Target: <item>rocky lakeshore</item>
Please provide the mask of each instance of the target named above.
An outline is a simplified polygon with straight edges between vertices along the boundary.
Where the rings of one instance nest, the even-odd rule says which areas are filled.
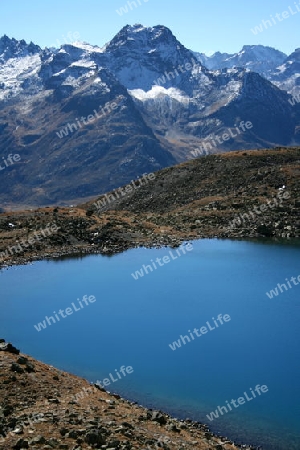
[[[88,449],[145,450],[159,449],[170,450],[213,450],[256,449],[256,447],[235,444],[226,438],[214,435],[206,425],[188,420],[178,420],[165,413],[146,408],[107,391],[81,378],[62,371],[38,361],[27,355],[23,354],[11,344],[0,339],[0,450],[43,449],[66,449],[79,450]]]

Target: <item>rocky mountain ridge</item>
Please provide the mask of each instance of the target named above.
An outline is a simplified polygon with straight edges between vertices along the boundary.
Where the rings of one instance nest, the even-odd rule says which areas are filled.
[[[287,57],[288,56],[284,53],[271,47],[260,45],[244,45],[240,51],[232,54],[226,53],[216,52],[212,55],[208,56],[202,53],[196,53],[198,59],[210,70],[218,70],[227,68],[242,67],[258,73],[266,78],[269,72],[275,69],[284,62]]]
[[[258,73],[270,81],[278,87],[292,95],[296,95],[300,93],[299,89],[300,83],[300,66],[299,68],[300,48],[296,49],[292,54],[288,55],[273,48],[261,45],[245,45],[239,53],[232,54],[217,52],[212,55],[208,56],[202,53],[194,53],[198,60],[210,70],[219,70],[233,68],[245,68]]]

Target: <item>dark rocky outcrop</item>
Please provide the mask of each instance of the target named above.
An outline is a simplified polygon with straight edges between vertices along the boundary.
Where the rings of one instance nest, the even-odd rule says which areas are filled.
[[[3,351],[18,355],[20,352],[20,350],[19,350],[10,343],[6,343],[4,339],[0,339],[0,351]]]

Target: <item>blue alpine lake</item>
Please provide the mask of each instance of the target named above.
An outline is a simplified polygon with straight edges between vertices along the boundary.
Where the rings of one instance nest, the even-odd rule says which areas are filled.
[[[0,336],[10,341],[25,353],[59,368],[84,377],[92,382],[108,378],[106,389],[149,407],[163,410],[181,418],[191,418],[208,424],[213,431],[241,443],[250,443],[268,450],[300,450],[300,283],[296,280],[300,273],[300,245],[221,240],[195,240],[192,250],[179,254],[169,248],[152,249],[138,248],[110,257],[98,255],[39,262],[30,265],[13,267],[0,271],[1,295]],[[207,416],[233,399],[245,398],[245,392],[250,399],[211,420]],[[144,265],[152,265],[153,271],[135,280],[132,275]],[[268,390],[255,397],[249,392],[258,385],[266,385]],[[134,373],[122,375],[121,366],[132,366]],[[216,320],[220,314],[230,316],[231,321]],[[160,266],[156,259],[168,256],[169,260]],[[192,332],[195,328],[204,332],[198,336]],[[269,294],[277,285],[277,293]],[[83,300],[85,294],[93,301]]]

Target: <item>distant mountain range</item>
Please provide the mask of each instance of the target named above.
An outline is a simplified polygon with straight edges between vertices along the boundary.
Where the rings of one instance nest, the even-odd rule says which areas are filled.
[[[165,26],[146,28],[141,25],[127,26],[102,48],[84,43],[65,44],[59,49],[42,49],[36,45],[4,36],[0,40],[0,157],[0,205],[6,209],[26,206],[75,203],[119,187],[144,174],[205,154],[231,150],[293,145],[299,143],[300,108],[296,96],[300,80],[299,59],[300,49],[288,57],[279,51],[264,46],[245,46],[241,52],[235,55],[217,53],[211,57],[195,53],[185,48]]]
[[[300,48],[296,49],[292,54],[288,56],[284,53],[273,48],[260,45],[245,45],[240,52],[233,54],[223,53],[217,52],[210,56],[207,56],[203,53],[195,53],[198,60],[210,70],[219,70],[227,68],[231,68],[242,67],[258,73],[272,82],[281,89],[286,91],[293,95],[300,95]]]

